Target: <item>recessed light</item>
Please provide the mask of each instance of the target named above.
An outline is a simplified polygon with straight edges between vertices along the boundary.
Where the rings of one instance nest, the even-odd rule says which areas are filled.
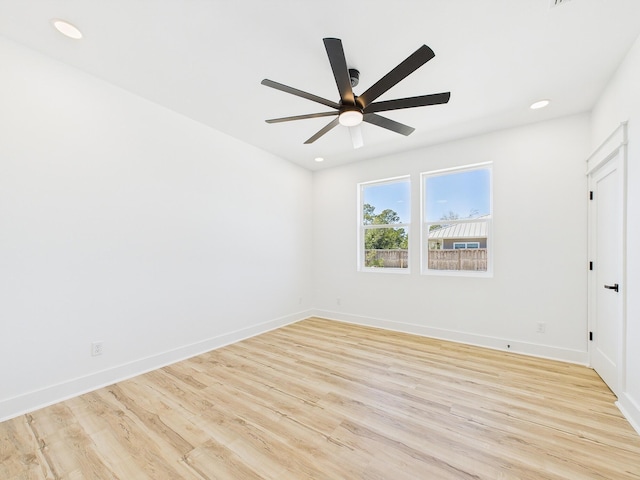
[[[324,158],[322,157],[316,157],[314,160],[314,161],[320,163],[318,162],[323,162],[324,160]]]
[[[52,19],[51,22],[54,27],[61,33],[66,36],[73,39],[81,39],[83,36],[79,29],[70,23],[64,20],[58,19]]]
[[[546,99],[542,100],[537,101],[530,105],[530,109],[540,109],[545,107],[549,105],[550,104],[550,100]]]

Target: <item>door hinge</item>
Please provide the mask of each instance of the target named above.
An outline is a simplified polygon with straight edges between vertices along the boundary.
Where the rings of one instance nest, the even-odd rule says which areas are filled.
[[[590,261],[589,264],[589,270],[592,271],[593,269],[593,261]]]
[[[591,330],[589,333],[589,341],[593,341],[593,333]]]
[[[592,191],[590,191],[589,194],[589,200],[593,200],[594,196],[594,192]]]

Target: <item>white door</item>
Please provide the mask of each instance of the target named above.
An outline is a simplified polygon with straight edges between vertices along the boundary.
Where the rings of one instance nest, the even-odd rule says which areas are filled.
[[[590,175],[590,188],[593,197],[590,201],[590,227],[592,271],[590,273],[590,355],[591,365],[616,395],[619,383],[623,336],[623,287],[622,283],[623,241],[623,189],[622,152],[618,152]]]

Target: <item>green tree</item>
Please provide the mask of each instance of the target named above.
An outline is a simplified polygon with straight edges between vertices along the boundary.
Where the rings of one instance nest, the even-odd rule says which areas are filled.
[[[364,204],[363,209],[363,223],[366,225],[373,224],[374,220],[374,215],[375,207],[369,204]]]
[[[388,249],[408,249],[408,235],[404,228],[400,227],[390,227],[386,228],[367,229],[365,232],[365,250]],[[367,203],[363,207],[363,223],[366,225],[391,225],[400,223],[400,218],[397,212],[387,208],[378,214],[375,214],[375,207]]]

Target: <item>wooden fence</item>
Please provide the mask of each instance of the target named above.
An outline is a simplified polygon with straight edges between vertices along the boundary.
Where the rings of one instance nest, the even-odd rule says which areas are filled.
[[[378,249],[374,250],[365,250],[365,266],[368,267],[397,268],[408,268],[408,250],[394,249]]]
[[[487,270],[487,249],[447,249],[445,250],[428,250],[428,268],[434,270],[450,270],[483,271]],[[408,268],[408,250],[394,249],[379,249],[377,250],[365,250],[365,267],[392,268]]]
[[[428,268],[435,270],[455,270],[478,271],[487,271],[487,248],[482,249],[428,250]]]

